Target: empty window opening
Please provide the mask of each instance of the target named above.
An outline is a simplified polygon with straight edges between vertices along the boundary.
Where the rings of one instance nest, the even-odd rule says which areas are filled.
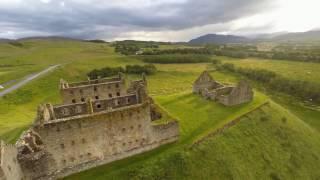
[[[96,104],[96,106],[99,110],[101,108],[101,104]]]
[[[63,164],[66,164],[66,160],[64,158],[62,161]]]
[[[127,144],[125,142],[121,144],[124,146]]]
[[[96,98],[98,101],[99,97],[100,96],[95,96],[95,100]]]
[[[70,94],[74,95],[72,94],[74,94],[72,90],[71,89]]]
[[[76,103],[76,100],[74,99],[72,99],[72,103]]]
[[[116,96],[120,96],[120,92],[115,93],[118,95]]]
[[[112,94],[110,92],[109,97],[112,98]]]
[[[65,147],[65,145],[64,144],[60,144],[61,149],[64,149]]]
[[[115,85],[116,88],[119,88],[119,84],[117,82]]]
[[[87,153],[88,156],[91,156],[91,153]]]
[[[81,101],[84,102],[85,100],[85,98],[81,98]]]
[[[122,128],[122,132],[125,132],[127,130],[124,128]]]
[[[95,85],[94,87],[94,91],[97,91],[97,87]]]
[[[129,104],[131,102],[130,98],[127,98],[127,103]]]
[[[75,141],[71,141],[71,145],[75,145]]]
[[[81,89],[79,91],[81,95],[83,92],[83,90]]]
[[[133,126],[130,127],[132,131],[134,128]]]

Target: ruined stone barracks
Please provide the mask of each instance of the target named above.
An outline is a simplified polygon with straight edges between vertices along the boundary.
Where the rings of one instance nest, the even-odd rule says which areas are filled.
[[[252,89],[248,82],[243,80],[239,82],[236,86],[224,85],[222,83],[215,81],[208,71],[204,71],[197,79],[194,83],[193,86],[193,92],[202,96],[207,99],[217,101],[222,104],[226,106],[232,106],[252,101],[253,97],[254,94]]]
[[[5,144],[2,140],[1,147],[1,158],[0,179],[15,180],[38,179],[56,179],[94,167],[141,153],[158,147],[164,144],[171,143],[177,141],[179,136],[179,129],[178,122],[167,117],[159,107],[153,103],[152,99],[148,96],[146,79],[131,82],[127,88],[123,75],[119,74],[118,77],[106,79],[90,80],[83,82],[71,83],[61,80],[60,87],[63,105],[54,105],[48,104],[39,106],[37,118],[31,127],[23,133],[15,145]]]

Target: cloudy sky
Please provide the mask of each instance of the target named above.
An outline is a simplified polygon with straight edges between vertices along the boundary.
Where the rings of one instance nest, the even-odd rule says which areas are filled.
[[[213,33],[244,35],[287,31],[292,32],[299,32],[320,28],[320,0],[0,0],[0,38],[18,38],[32,36],[65,36],[77,38],[92,39],[117,40],[128,39],[170,41],[185,41],[204,34]]]

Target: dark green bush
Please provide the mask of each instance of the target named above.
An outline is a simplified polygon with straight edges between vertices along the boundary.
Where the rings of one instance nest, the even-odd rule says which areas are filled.
[[[107,67],[100,69],[95,69],[89,72],[87,75],[90,79],[96,79],[100,77],[101,78],[113,76],[118,74],[119,72],[131,74],[140,74],[144,73],[148,75],[153,74],[157,71],[156,67],[152,64],[149,64],[145,65],[127,65],[125,68],[121,67]]]

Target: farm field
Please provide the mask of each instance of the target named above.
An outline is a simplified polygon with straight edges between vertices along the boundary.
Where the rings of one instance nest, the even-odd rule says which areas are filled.
[[[163,107],[168,113],[179,120],[181,137],[178,143],[163,146],[159,149],[99,167],[65,178],[68,179],[193,179],[201,177],[201,179],[232,179],[291,179],[297,177],[301,179],[317,179],[320,175],[317,169],[320,165],[320,135],[318,131],[303,119],[304,115],[298,116],[276,103],[263,93],[256,90],[254,101],[249,103],[233,107],[225,107],[217,103],[205,100],[191,93],[192,83],[203,70],[209,69],[214,78],[225,83],[236,83],[241,77],[215,71],[210,63],[200,63],[198,64],[155,64],[158,70],[156,74],[147,76],[149,94],[155,99],[156,103]],[[53,64],[63,64],[58,69],[30,83],[16,91],[0,99],[0,137],[12,143],[28,125],[30,125],[35,117],[38,104],[47,102],[60,103],[59,92],[59,82],[61,78],[71,82],[86,79],[86,74],[93,69],[109,66],[124,66],[130,64],[144,64],[140,60],[114,53],[113,48],[106,44],[100,44],[84,42],[69,41],[65,42],[29,41],[23,43],[26,49],[13,51],[20,51],[16,55],[0,58],[0,64],[15,65],[9,67],[16,75],[0,74],[0,80],[7,81],[21,78],[32,71],[22,70],[21,64],[34,64],[34,72]],[[195,141],[201,139],[227,122],[239,117],[266,102],[267,100],[270,104],[241,117],[241,121],[237,125],[230,128],[220,135],[208,138],[194,148],[189,148]],[[140,78],[136,75],[127,75],[128,80]],[[49,61],[41,61],[47,57]],[[200,167],[204,171],[197,171]]]
[[[261,59],[255,58],[239,59],[223,57],[216,57],[224,62],[227,62],[232,63],[237,66],[240,67],[250,68],[255,69],[266,69],[274,72],[279,74],[287,78],[298,80],[310,81],[311,82],[316,83],[320,83],[319,81],[320,73],[319,68],[320,70],[320,65],[319,63],[315,63],[307,62],[309,63],[292,61],[280,60],[275,60]]]

